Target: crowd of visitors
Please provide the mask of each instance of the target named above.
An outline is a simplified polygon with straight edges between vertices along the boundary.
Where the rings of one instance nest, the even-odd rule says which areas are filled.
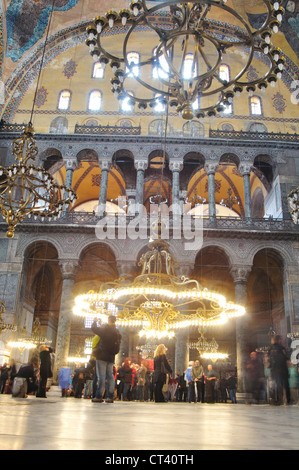
[[[63,364],[58,375],[58,384],[61,391],[61,397],[69,397],[90,399],[94,402],[101,402],[105,400],[109,402],[117,401],[164,402],[171,401],[193,403],[237,403],[237,391],[238,383],[236,371],[226,371],[211,364],[202,363],[200,359],[190,362],[184,372],[174,374],[166,355],[166,348],[162,343],[156,349],[153,359],[144,359],[140,363],[134,362],[128,357],[124,358],[122,365],[118,367],[114,366],[115,353],[106,356],[101,353],[100,357],[109,359],[108,364],[103,364],[103,360],[92,356],[88,363],[73,370],[67,364]],[[245,389],[251,394],[253,403],[288,404],[299,404],[299,381],[298,366],[291,363],[283,346],[281,337],[275,335],[267,352],[259,353],[255,351],[250,354],[246,368]],[[33,356],[29,363],[23,366],[17,371],[14,363],[3,365],[0,369],[0,392],[10,394],[14,397],[26,397],[29,393],[46,399],[47,379],[52,377],[52,348],[43,346],[38,356]],[[97,329],[98,333],[111,337],[115,327],[113,322],[102,330]],[[112,371],[110,375],[106,372],[111,370]],[[103,380],[103,369],[105,373]]]

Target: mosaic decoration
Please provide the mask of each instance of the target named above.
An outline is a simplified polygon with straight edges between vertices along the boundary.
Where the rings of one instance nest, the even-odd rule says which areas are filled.
[[[221,125],[221,130],[228,131],[233,131],[234,129],[233,125],[229,123],[225,123]]]
[[[247,72],[247,78],[249,81],[253,81],[258,79],[259,77],[259,75],[256,69],[252,66],[250,66]]]
[[[63,73],[68,79],[74,76],[75,73],[77,73],[77,66],[76,62],[72,59],[71,59],[65,64],[64,68]]]
[[[92,175],[92,186],[98,186],[99,188],[101,181],[101,175]]]
[[[22,57],[24,53],[30,49],[37,41],[43,37],[47,26],[52,7],[52,0],[46,0],[39,2],[32,2],[32,0],[12,0],[7,8],[6,16],[7,38],[7,57],[16,62]],[[53,11],[66,11],[71,9],[77,4],[79,0],[57,0]]]
[[[35,105],[39,108],[44,105],[47,100],[48,91],[47,90],[43,85],[42,87],[38,89],[36,94]]]
[[[273,105],[274,109],[280,113],[281,114],[285,111],[286,107],[286,101],[284,97],[278,92],[272,97]]]

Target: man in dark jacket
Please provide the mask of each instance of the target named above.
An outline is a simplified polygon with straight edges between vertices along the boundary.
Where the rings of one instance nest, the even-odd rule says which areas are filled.
[[[38,392],[37,391],[36,397],[45,398],[47,398],[46,393],[47,379],[52,377],[51,352],[52,354],[53,350],[53,349],[47,345],[43,345],[40,354],[40,380]]]
[[[106,402],[111,403],[114,401],[115,382],[114,375],[114,368],[115,356],[119,351],[121,339],[121,335],[115,325],[116,321],[116,317],[111,314],[108,318],[108,323],[102,326],[98,327],[96,318],[91,327],[92,331],[100,337],[100,340],[96,349],[94,352],[96,359],[97,389],[95,398],[92,399],[93,402],[103,402],[103,396],[105,388],[105,382],[107,376],[107,386],[108,384],[107,398]]]

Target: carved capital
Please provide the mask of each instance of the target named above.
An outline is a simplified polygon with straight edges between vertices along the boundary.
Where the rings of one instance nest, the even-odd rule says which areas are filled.
[[[110,170],[112,165],[111,161],[107,160],[99,160],[99,165],[102,171],[108,171]]]
[[[239,173],[243,176],[247,174],[250,174],[252,168],[252,164],[249,162],[240,162],[238,169]]]
[[[234,283],[239,283],[246,284],[250,273],[252,268],[252,266],[240,265],[235,265],[231,267],[230,272],[232,276]]]
[[[60,259],[59,264],[61,271],[63,280],[64,279],[75,279],[79,265],[79,260],[73,260],[69,259],[71,260],[61,260]]]
[[[169,164],[169,169],[173,172],[180,172],[183,168],[183,162],[181,161],[171,161]]]
[[[134,165],[135,165],[135,169],[138,171],[139,170],[145,171],[148,167],[148,161],[146,160],[135,160]]]
[[[206,162],[204,166],[204,168],[205,172],[209,175],[210,174],[215,174],[216,171],[218,166],[218,162]]]
[[[66,170],[73,170],[73,171],[77,168],[77,164],[76,160],[67,158],[67,160],[65,157],[64,161]]]

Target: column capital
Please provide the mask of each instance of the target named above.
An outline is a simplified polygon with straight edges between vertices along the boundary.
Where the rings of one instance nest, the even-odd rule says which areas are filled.
[[[173,172],[180,172],[183,168],[183,161],[172,161],[170,162],[169,163],[169,169]]]
[[[59,264],[61,271],[63,280],[65,279],[69,279],[73,280],[75,279],[80,262],[77,260],[67,259],[69,260],[59,260]]]
[[[145,171],[148,167],[148,161],[146,160],[135,160],[134,163],[135,168],[137,171],[140,170]]]
[[[247,174],[250,174],[252,167],[252,163],[248,162],[240,162],[238,169],[239,173],[243,176]]]
[[[112,166],[112,162],[109,160],[99,160],[99,166],[102,171],[108,171],[110,170]]]
[[[207,161],[206,163],[205,161],[204,168],[205,172],[209,175],[210,174],[215,174],[216,171],[218,166],[218,162],[212,161],[211,162]]]
[[[246,284],[247,284],[248,277],[251,271],[252,267],[253,266],[239,265],[232,265],[230,269],[230,273],[232,277],[235,284],[239,283]]]
[[[66,170],[70,170],[75,171],[73,170],[77,169],[77,161],[73,159],[68,158],[64,158],[64,162]]]

